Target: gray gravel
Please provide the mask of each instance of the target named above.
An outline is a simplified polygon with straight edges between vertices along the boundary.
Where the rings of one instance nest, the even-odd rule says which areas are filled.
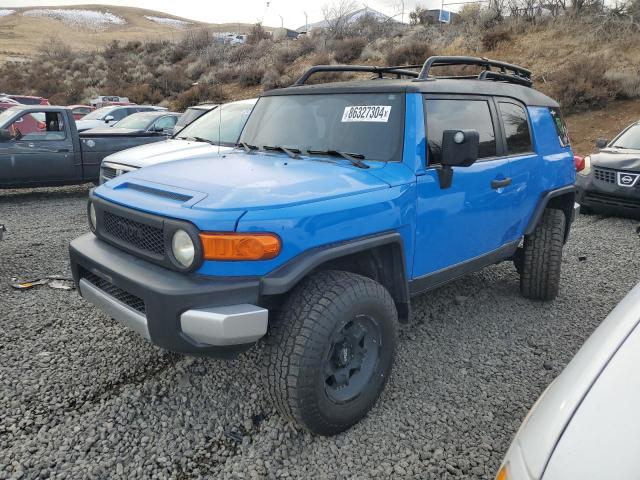
[[[86,186],[34,191],[0,191],[0,223],[6,223],[9,230],[0,246],[0,479],[9,478],[303,478],[491,478],[520,422],[539,394],[556,376],[602,319],[637,281],[640,270],[640,238],[636,232],[638,221],[596,216],[578,218],[565,252],[561,296],[553,303],[532,302],[519,297],[516,270],[505,262],[413,300],[414,324],[403,329],[396,366],[389,385],[369,417],[349,431],[333,438],[317,438],[296,431],[269,408],[260,386],[260,346],[230,363],[170,354],[149,345],[82,301],[76,293],[43,287],[19,292],[10,288],[11,278],[28,280],[50,275],[69,276],[67,242],[87,230],[85,216]]]

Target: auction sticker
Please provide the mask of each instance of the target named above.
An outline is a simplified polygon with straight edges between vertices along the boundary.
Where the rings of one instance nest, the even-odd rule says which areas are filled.
[[[342,122],[382,122],[384,123],[388,122],[392,106],[349,106],[345,107],[342,119]]]

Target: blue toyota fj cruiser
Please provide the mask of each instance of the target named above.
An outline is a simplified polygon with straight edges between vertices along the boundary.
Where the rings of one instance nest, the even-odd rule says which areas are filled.
[[[88,204],[90,232],[70,244],[71,267],[82,297],[157,345],[176,352],[230,357],[266,336],[264,376],[270,399],[281,413],[312,432],[328,435],[343,431],[361,419],[374,404],[389,377],[396,347],[396,323],[410,319],[410,297],[431,290],[467,273],[504,260],[514,260],[520,274],[520,290],[526,298],[548,300],[555,298],[559,287],[562,251],[574,213],[574,160],[557,103],[532,88],[530,71],[510,64],[472,57],[432,57],[421,67],[314,66],[292,87],[265,93],[257,103],[241,135],[237,149],[217,159],[193,159],[157,165],[118,177],[92,191]],[[373,74],[375,79],[305,85],[311,75],[329,70]],[[482,70],[477,76],[434,77],[433,67],[472,65]]]

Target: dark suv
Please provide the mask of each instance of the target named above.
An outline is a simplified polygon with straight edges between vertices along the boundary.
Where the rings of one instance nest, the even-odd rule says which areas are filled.
[[[582,213],[600,212],[640,217],[640,122],[636,122],[626,128],[611,141],[604,139],[598,139],[596,145],[600,151],[584,158],[576,160],[576,168],[578,172],[576,183],[579,201]]]

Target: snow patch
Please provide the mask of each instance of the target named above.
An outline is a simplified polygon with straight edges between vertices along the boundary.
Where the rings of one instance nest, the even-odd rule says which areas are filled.
[[[191,22],[169,18],[164,17],[148,16],[145,15],[145,18],[151,21],[161,24],[176,28],[185,28],[191,24]]]
[[[0,17],[4,17],[15,13],[15,10],[7,9],[0,9]]]
[[[83,27],[95,30],[103,30],[112,25],[122,25],[126,23],[125,19],[111,13],[93,10],[73,9],[33,9],[24,12],[23,15],[33,17],[47,17],[59,20],[66,24],[76,27]]]

